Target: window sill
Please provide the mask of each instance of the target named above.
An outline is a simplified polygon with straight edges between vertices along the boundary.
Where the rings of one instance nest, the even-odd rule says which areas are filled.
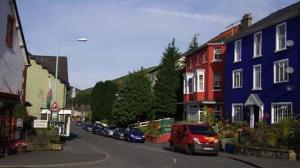
[[[288,80],[284,81],[280,81],[276,82],[275,80],[274,84],[275,84],[288,83],[290,81]]]
[[[262,55],[257,55],[252,57],[253,59],[262,57]]]
[[[281,49],[278,49],[274,51],[276,53],[287,50],[286,46],[285,48]]]
[[[213,60],[211,61],[213,62],[222,62],[222,59],[215,59]]]
[[[239,61],[235,61],[232,63],[238,63],[242,61],[240,60]]]
[[[211,91],[222,91],[222,89],[214,89]]]
[[[252,91],[261,91],[263,89],[261,88],[253,88]]]
[[[231,89],[241,89],[242,87],[243,86],[239,87],[234,87]]]

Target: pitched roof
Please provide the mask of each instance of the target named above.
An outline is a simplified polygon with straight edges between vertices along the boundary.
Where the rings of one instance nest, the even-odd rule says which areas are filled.
[[[48,70],[49,73],[55,76],[56,66],[56,56],[44,56],[34,55],[30,55],[30,58],[35,60],[37,63],[37,64],[41,65],[44,69]],[[69,85],[68,78],[68,68],[67,57],[59,56],[58,63],[58,78],[61,82],[66,84]]]
[[[240,38],[256,32],[266,28],[280,23],[288,20],[292,18],[300,15],[300,1],[287,7],[279,10],[273,13],[272,13],[266,17],[246,28],[232,37],[227,40],[226,41],[226,42],[230,42],[236,40]]]
[[[24,46],[26,57],[28,67],[30,64],[29,52],[28,52],[26,44],[24,35],[22,26],[19,14],[17,5],[16,0],[14,0],[12,1],[15,9],[17,21],[18,23],[21,36],[22,42]]]
[[[221,33],[209,40],[205,43],[202,45],[197,49],[193,51],[188,51],[181,55],[181,56],[185,56],[190,55],[196,52],[197,52],[206,46],[210,44],[216,43],[215,44],[224,42],[227,39],[239,32],[240,32],[241,28],[240,29],[240,25],[241,24],[237,25],[229,29],[228,29]]]

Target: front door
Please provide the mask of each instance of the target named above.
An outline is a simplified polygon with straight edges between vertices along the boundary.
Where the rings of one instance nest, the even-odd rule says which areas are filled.
[[[260,106],[252,105],[254,106],[250,106],[250,128],[254,128],[255,124],[259,122],[260,122],[262,113],[261,111],[261,107]]]

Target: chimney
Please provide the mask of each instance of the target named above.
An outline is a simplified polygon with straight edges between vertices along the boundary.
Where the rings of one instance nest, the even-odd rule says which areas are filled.
[[[252,25],[252,18],[251,13],[246,13],[243,17],[241,21],[241,30],[243,30],[251,25]]]

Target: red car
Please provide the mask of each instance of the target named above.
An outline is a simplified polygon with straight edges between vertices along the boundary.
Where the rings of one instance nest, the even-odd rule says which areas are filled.
[[[214,131],[210,125],[206,124],[173,124],[172,127],[171,132],[171,136],[169,142],[170,148],[172,151],[176,151],[177,149],[184,150],[187,154],[200,153],[206,153],[215,155],[219,155],[218,154],[220,147],[220,145],[217,134]]]

